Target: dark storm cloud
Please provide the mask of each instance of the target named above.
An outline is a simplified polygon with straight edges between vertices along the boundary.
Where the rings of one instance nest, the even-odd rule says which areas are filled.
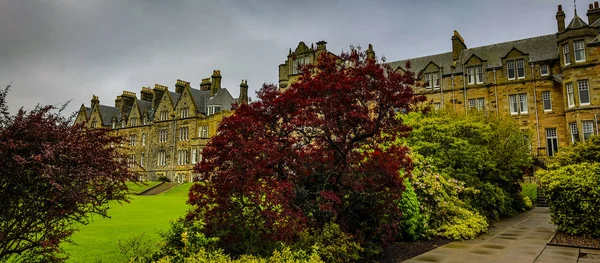
[[[9,96],[11,111],[20,107],[31,108],[37,104],[57,104],[73,98],[70,110],[76,110],[82,102],[88,105],[92,94],[99,95],[102,104],[112,105],[116,96],[123,90],[139,92],[140,87],[160,83],[172,87],[178,78],[190,81],[196,88],[202,78],[209,77],[213,69],[221,69],[224,84],[235,97],[239,92],[240,79],[248,79],[251,95],[265,82],[277,83],[277,66],[285,61],[289,49],[304,41],[308,44],[326,39],[330,51],[338,53],[352,44],[365,46],[372,42],[378,55],[384,54],[389,61],[449,51],[452,32],[455,28],[461,33],[469,47],[477,46],[552,33],[556,31],[555,13],[557,4],[563,4],[569,21],[573,10],[571,1],[550,0],[524,1],[517,0],[503,1],[297,1],[143,1],[91,0],[87,1],[65,0],[50,1],[0,0],[0,85],[13,81],[13,88]],[[581,2],[579,16],[584,17],[587,2]]]

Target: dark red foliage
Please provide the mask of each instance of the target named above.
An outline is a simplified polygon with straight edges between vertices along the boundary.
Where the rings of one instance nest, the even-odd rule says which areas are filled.
[[[267,241],[292,241],[298,232],[308,227],[318,228],[331,221],[338,223],[342,230],[353,235],[357,241],[383,244],[395,240],[401,215],[394,201],[399,199],[403,190],[402,180],[399,171],[404,170],[409,176],[412,165],[405,147],[381,147],[385,141],[394,141],[400,136],[406,136],[410,129],[396,115],[398,111],[408,112],[420,98],[413,95],[414,73],[401,74],[373,59],[367,59],[365,54],[356,51],[337,57],[322,55],[316,65],[302,67],[301,81],[294,83],[283,93],[273,85],[265,84],[258,94],[260,100],[237,108],[235,114],[221,122],[218,133],[203,151],[203,161],[194,168],[207,180],[192,187],[188,202],[196,207],[188,215],[188,220],[205,219],[207,233],[221,237],[224,245],[230,248],[252,236]]]
[[[111,143],[117,146],[120,141],[108,135],[106,130],[89,130],[80,125],[71,125],[69,120],[58,113],[53,113],[54,108],[50,106],[36,108],[30,112],[20,110],[16,116],[11,116],[6,113],[0,117],[0,262],[10,257],[28,262],[41,261],[58,261],[65,256],[60,254],[59,243],[68,239],[80,223],[86,223],[91,213],[106,215],[108,207],[107,202],[111,200],[126,200],[126,181],[133,178],[133,174],[127,170],[125,163],[115,148],[110,147]],[[0,93],[0,109],[5,105],[6,90]]]

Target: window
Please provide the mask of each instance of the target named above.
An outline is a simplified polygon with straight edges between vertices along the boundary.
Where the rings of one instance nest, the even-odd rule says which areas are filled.
[[[468,66],[467,71],[468,84],[474,84],[475,82],[475,72],[474,67],[469,67]]]
[[[116,121],[113,120],[112,125],[112,129],[116,129]]]
[[[582,40],[578,41],[575,41],[574,44],[575,61],[578,62],[582,62],[586,60],[585,53],[585,48],[584,41]]]
[[[142,121],[143,125],[147,125],[148,123],[147,122],[147,118],[145,115],[142,119]]]
[[[588,81],[586,80],[579,80],[578,83],[579,101],[580,105],[586,105],[590,104],[590,98]]]
[[[478,98],[477,101],[477,109],[480,110],[484,110],[485,106],[485,99],[483,98]]]
[[[130,127],[137,126],[138,124],[137,118],[131,118],[130,121]]]
[[[158,160],[157,165],[160,166],[165,166],[166,164],[166,151],[162,150],[158,152]]]
[[[192,151],[191,163],[194,164],[198,163],[197,162],[198,155],[197,154],[197,149],[195,148],[193,148]]]
[[[584,137],[584,141],[588,139],[590,136],[594,134],[594,125],[593,121],[582,121],[582,128]]]
[[[127,167],[131,168],[135,166],[135,155],[129,155],[127,159]]]
[[[145,153],[141,153],[140,164],[141,167],[145,167],[144,166]]]
[[[577,125],[577,123],[569,123],[569,128],[571,135],[571,141],[572,143],[579,142],[580,140],[579,133]]]
[[[517,72],[517,78],[520,79],[525,78],[524,60],[522,59],[518,60],[516,60]]]
[[[160,114],[160,119],[158,119],[162,121],[167,120],[168,116],[168,111],[161,111]]]
[[[187,108],[181,108],[180,111],[180,118],[187,118],[189,113],[189,108],[185,107]]]
[[[476,74],[475,77],[475,81],[478,85],[479,84],[483,83],[483,68],[482,66],[479,66],[475,67]]]
[[[513,115],[520,114],[524,114],[528,113],[527,102],[527,94],[523,93],[525,94],[521,94],[509,95],[509,102],[510,114]]]
[[[91,128],[96,128],[97,126],[97,121],[95,120],[94,119],[91,123]]]
[[[188,151],[186,150],[179,150],[178,153],[178,165],[184,165],[188,163]]]
[[[549,91],[543,91],[542,93],[543,107],[544,111],[550,111],[552,110],[551,97],[551,92]]]
[[[541,65],[540,68],[540,72],[541,76],[548,76],[549,74],[549,69],[548,65]]]
[[[514,61],[507,61],[507,71],[508,79],[510,80],[514,80],[515,78],[515,66]]]
[[[431,89],[433,84],[432,79],[432,74],[430,73],[425,73],[424,76],[424,82],[426,90],[430,90]]]
[[[556,128],[547,128],[546,130],[547,148],[547,152],[548,156],[554,156],[557,151],[558,153],[558,140]]]
[[[434,89],[439,89],[440,85],[440,78],[439,73],[435,72],[437,73],[432,73],[433,85]]]
[[[298,58],[292,61],[292,74],[297,74],[301,72],[298,69],[298,68],[308,64],[310,64],[310,57],[307,56],[305,57]]]
[[[572,83],[567,83],[566,85],[566,89],[568,105],[569,108],[574,106],[574,94],[573,87]]]
[[[201,138],[208,138],[208,125],[202,125],[198,127],[198,137]]]
[[[567,44],[563,46],[563,54],[564,64],[565,66],[570,65],[570,59],[569,48],[568,44]]]
[[[476,106],[476,99],[469,99],[468,102],[469,109],[474,109]]]
[[[168,139],[168,134],[167,129],[162,129],[160,130],[159,131],[159,142],[166,142]]]
[[[441,103],[439,102],[435,102],[434,104],[434,108],[435,110],[439,110],[441,107]]]
[[[188,136],[189,128],[187,127],[181,127],[179,130],[179,140],[182,141],[186,141],[188,140]]]
[[[136,137],[138,136],[134,135],[130,135],[129,142],[129,146],[135,146],[136,142]]]
[[[220,106],[208,106],[207,111],[207,115],[212,115],[217,113],[220,112]]]
[[[121,126],[123,129],[126,125],[126,122],[124,118],[121,122]]]
[[[146,145],[146,134],[144,133],[142,133],[141,138],[141,145],[144,146]]]

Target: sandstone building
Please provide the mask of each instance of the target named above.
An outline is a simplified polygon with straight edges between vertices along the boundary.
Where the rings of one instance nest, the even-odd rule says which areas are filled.
[[[233,103],[248,103],[248,88],[247,81],[243,81],[240,85],[240,99],[234,99],[227,89],[221,87],[221,75],[219,70],[215,70],[210,78],[202,79],[199,89],[192,88],[189,82],[177,80],[174,91],[169,90],[167,86],[156,84],[154,88],[143,87],[138,98],[134,92],[123,91],[122,95],[117,96],[114,106],[101,105],[98,97],[93,96],[90,107],[82,105],[77,115],[75,123],[83,123],[90,128],[109,128],[114,135],[122,136],[126,139],[122,146],[123,151],[127,154],[130,167],[141,174],[140,180],[154,180],[162,175],[176,182],[193,181],[193,166],[202,159],[202,150],[206,145],[210,137],[216,134],[217,127],[224,117],[232,113],[231,108]]]
[[[600,111],[600,9],[597,2],[589,5],[586,22],[575,13],[570,23],[565,24],[565,14],[559,4],[556,15],[557,33],[485,46],[469,48],[466,42],[456,30],[451,38],[451,51],[444,53],[409,59],[411,63],[411,71],[421,74],[423,87],[415,88],[417,93],[425,95],[435,108],[451,108],[457,110],[480,110],[490,114],[504,114],[509,115],[522,124],[523,128],[531,131],[532,148],[539,155],[553,156],[560,147],[579,141],[585,141],[591,134],[598,134],[598,119]],[[285,63],[279,66],[279,87],[284,89],[299,76],[296,70],[298,64],[311,63],[320,52],[326,52],[325,41],[317,42],[317,48],[308,48],[302,41],[293,53],[291,49]],[[407,59],[387,63],[394,69],[404,72]],[[371,45],[367,52],[374,53]]]

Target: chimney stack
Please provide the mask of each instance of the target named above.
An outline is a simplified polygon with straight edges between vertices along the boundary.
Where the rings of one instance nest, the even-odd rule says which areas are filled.
[[[93,96],[91,102],[91,107],[93,110],[94,106],[99,105],[99,100],[98,96],[94,95]]]
[[[240,90],[239,103],[242,104],[248,104],[248,87],[247,80],[242,80],[241,84],[240,85]]]
[[[590,25],[595,22],[600,18],[600,10],[598,2],[597,1],[593,3],[595,4],[590,4],[589,6],[589,10],[587,11],[588,23]]]
[[[182,94],[185,88],[185,86],[189,85],[190,83],[186,81],[179,79],[177,79],[175,86],[176,93],[181,94]]]
[[[210,78],[203,78],[200,85],[200,90],[205,91],[209,91],[211,88],[211,83]]]
[[[115,101],[115,107],[121,109],[122,105],[122,97],[120,94]]]
[[[213,73],[212,77],[211,75],[212,80],[211,87],[211,91],[210,95],[213,96],[221,89],[221,79],[222,77],[220,73],[220,70],[214,70]]]
[[[140,93],[141,97],[141,100],[145,101],[152,102],[154,93],[151,88],[147,87],[142,87],[142,89]]]
[[[317,45],[317,50],[326,50],[326,46],[327,42],[325,41],[320,41],[316,43]]]
[[[375,50],[374,52],[372,44],[369,44],[368,46],[368,50],[366,51],[367,59],[368,60],[375,60]]]
[[[451,39],[452,41],[452,45],[453,61],[457,61],[460,57],[461,52],[467,48],[462,37],[458,32],[459,31],[454,30],[454,33]]]
[[[558,5],[558,10],[556,16],[557,23],[558,27],[558,32],[563,32],[565,29],[565,14],[562,9],[562,5]]]

